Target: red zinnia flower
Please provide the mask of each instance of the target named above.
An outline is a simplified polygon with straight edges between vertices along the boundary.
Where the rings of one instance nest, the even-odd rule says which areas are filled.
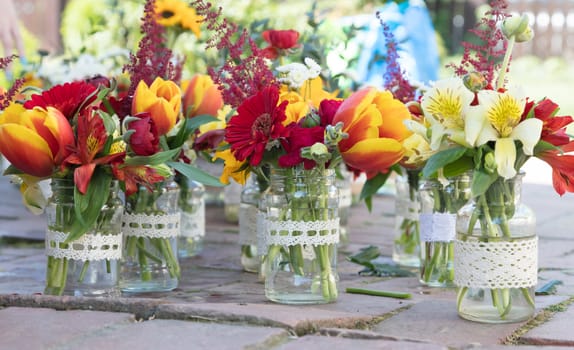
[[[125,152],[121,152],[113,154],[104,155],[97,158],[96,157],[104,148],[108,139],[108,135],[103,121],[99,116],[94,108],[91,107],[84,110],[78,118],[77,135],[77,144],[68,148],[73,152],[65,159],[64,163],[68,164],[81,165],[74,170],[74,182],[81,194],[85,194],[97,164],[109,164],[113,162],[118,162],[125,156]]]
[[[533,110],[534,117],[543,121],[543,127],[541,135],[541,140],[548,142],[555,146],[559,146],[567,144],[570,140],[569,136],[566,133],[565,127],[573,122],[572,116],[555,116],[558,110],[559,106],[549,99],[545,99],[535,105],[534,102],[527,102],[523,115],[523,119]]]
[[[286,50],[297,46],[297,41],[300,35],[297,31],[293,30],[267,30],[262,33],[263,38],[269,45],[267,48],[263,49],[263,53],[267,58],[272,59],[276,59],[279,55],[282,50]]]
[[[225,139],[230,144],[232,152],[237,160],[243,161],[249,158],[249,163],[253,166],[258,166],[263,157],[268,142],[279,139],[286,136],[286,128],[281,124],[286,118],[285,110],[288,102],[284,101],[278,106],[279,96],[279,92],[277,87],[273,85],[264,88],[255,95],[247,99],[238,107],[237,114],[230,119],[227,125]]]
[[[83,81],[77,81],[79,82],[66,83],[54,86],[48,90],[44,91],[39,95],[32,95],[30,100],[23,105],[27,109],[32,109],[37,106],[39,106],[45,109],[49,106],[56,108],[68,119],[72,119],[75,114],[82,105],[86,106],[97,97],[93,93],[97,88],[93,85]],[[91,95],[93,95],[90,101],[83,102]]]

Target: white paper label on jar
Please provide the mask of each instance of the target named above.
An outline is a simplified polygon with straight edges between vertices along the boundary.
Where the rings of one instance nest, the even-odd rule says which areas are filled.
[[[424,242],[449,242],[455,239],[456,232],[456,214],[446,213],[422,213],[419,218],[420,224],[420,230],[421,240]]]

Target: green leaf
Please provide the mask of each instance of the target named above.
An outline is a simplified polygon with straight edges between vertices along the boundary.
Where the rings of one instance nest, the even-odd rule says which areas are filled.
[[[447,149],[439,152],[430,157],[427,161],[423,169],[423,177],[428,178],[432,177],[438,170],[455,161],[462,157],[466,152],[467,148],[460,146],[455,147]]]
[[[473,169],[474,165],[473,159],[470,157],[464,156],[451,163],[446,165],[443,169],[444,172],[443,175],[448,178],[457,176],[462,174]]]
[[[473,196],[479,196],[485,193],[488,188],[495,182],[498,177],[497,173],[488,173],[481,170],[475,170],[473,173],[471,191]]]
[[[166,163],[169,166],[176,170],[180,173],[185,176],[189,179],[197,181],[205,185],[217,187],[221,187],[225,185],[219,181],[219,179],[202,170],[195,167],[189,164],[178,162],[171,161]]]
[[[4,170],[3,175],[23,175],[24,173],[20,170],[11,164]]]
[[[180,149],[176,148],[168,151],[159,152],[151,156],[137,156],[126,158],[125,163],[127,165],[139,166],[140,165],[158,165],[166,163],[174,158],[180,153]]]
[[[72,224],[69,235],[65,242],[70,242],[79,238],[94,226],[97,219],[101,212],[101,208],[107,200],[109,195],[109,190],[111,185],[112,177],[103,170],[97,169],[94,173],[89,184],[86,194],[82,195],[75,187],[74,194],[74,201],[75,219]]]
[[[545,151],[558,150],[560,150],[560,148],[545,141],[540,140],[536,145],[534,149],[534,154],[538,154]]]
[[[375,195],[378,190],[385,184],[389,177],[392,172],[389,170],[386,174],[380,173],[365,182],[360,195],[360,200],[364,200],[370,212],[372,209],[372,196]]]
[[[209,115],[199,115],[192,118],[185,118],[183,124],[176,135],[168,139],[168,143],[170,148],[174,148],[179,147],[188,140],[189,136],[197,130],[202,125],[212,122],[219,121],[219,119],[213,116]]]

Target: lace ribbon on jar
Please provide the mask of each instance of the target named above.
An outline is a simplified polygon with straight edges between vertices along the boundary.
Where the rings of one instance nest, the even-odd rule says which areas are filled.
[[[180,213],[156,215],[140,214],[129,214],[125,213],[123,217],[122,229],[124,234],[128,236],[133,236],[157,238],[164,238],[177,237],[180,233]]]
[[[72,242],[66,243],[65,242],[69,234],[61,232],[48,230],[46,232],[46,255],[58,258],[62,258],[85,261],[112,260],[119,260],[122,256],[122,234],[86,234]]]

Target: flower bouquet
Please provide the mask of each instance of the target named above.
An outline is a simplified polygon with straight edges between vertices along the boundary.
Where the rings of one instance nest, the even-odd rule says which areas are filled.
[[[411,117],[404,104],[394,99],[390,93],[368,88],[358,91],[344,100],[325,90],[321,76],[322,69],[313,59],[307,58],[277,66],[275,75],[264,58],[268,55],[257,47],[246,31],[238,32],[238,28],[225,21],[221,24],[208,5],[198,4],[198,13],[206,18],[209,27],[218,29],[213,46],[228,47],[229,57],[223,67],[211,72],[214,81],[222,88],[224,101],[235,109],[225,128],[225,143],[216,154],[225,160],[223,176],[242,176],[254,172],[264,175],[260,168],[267,166],[270,170],[269,188],[260,203],[260,209],[266,210],[265,244],[268,250],[265,259],[265,281],[266,295],[270,300],[283,303],[327,303],[337,300],[336,245],[339,240],[338,196],[334,181],[334,171],[342,161],[356,172],[364,171],[370,179],[377,178],[404,156],[400,141],[410,133],[401,122]],[[297,36],[291,31],[266,33],[267,38],[286,38],[271,47],[274,54],[287,50],[296,42]],[[235,43],[228,40],[236,34],[240,37]]]
[[[96,80],[89,82],[77,82],[57,85],[39,94],[34,94],[22,104],[13,101],[0,115],[0,151],[12,164],[4,173],[20,178],[24,203],[33,213],[41,213],[45,208],[47,215],[46,246],[47,264],[45,293],[57,295],[67,294],[80,295],[114,295],[118,293],[117,284],[119,262],[122,247],[121,232],[122,203],[118,200],[118,185],[112,169],[123,163],[126,156],[117,121],[103,110],[102,100],[112,89]],[[52,195],[47,204],[38,183],[42,179],[52,179]]]
[[[458,77],[441,80],[423,95],[421,107],[430,129],[430,148],[437,151],[428,159],[423,170],[423,176],[436,178],[440,180],[471,171],[472,179],[470,184],[472,200],[458,211],[456,222],[456,238],[454,246],[454,281],[458,288],[457,309],[461,317],[475,321],[499,323],[520,321],[529,318],[534,310],[534,287],[537,282],[537,241],[534,215],[520,200],[521,168],[528,159],[534,156],[547,162],[553,169],[553,186],[560,195],[573,191],[574,156],[567,154],[574,149],[574,143],[566,133],[565,127],[573,122],[571,116],[557,116],[558,106],[547,98],[537,101],[527,98],[520,88],[508,84],[505,78],[508,71],[512,48],[515,43],[529,40],[533,34],[528,24],[528,16],[510,16],[504,12],[507,4],[503,1],[491,1],[491,8],[478,29],[473,30],[483,44],[464,44],[465,50],[462,65],[455,66]]]
[[[128,141],[126,167],[117,167],[116,174],[125,183],[126,211],[123,224],[125,239],[125,246],[120,283],[122,290],[130,292],[171,290],[177,286],[180,273],[177,244],[181,229],[180,198],[180,188],[174,180],[176,173],[179,180],[185,178],[214,186],[220,185],[218,180],[191,165],[185,151],[186,144],[201,124],[215,119],[207,115],[199,115],[189,118],[182,114],[182,92],[177,83],[182,62],[172,62],[172,52],[166,43],[165,28],[159,23],[155,1],[149,0],[145,4],[142,28],[143,36],[137,53],[131,57],[131,63],[124,68],[130,73],[131,83],[127,94],[109,101],[110,108],[119,115],[125,130],[124,138]],[[187,114],[193,112],[186,99]]]

